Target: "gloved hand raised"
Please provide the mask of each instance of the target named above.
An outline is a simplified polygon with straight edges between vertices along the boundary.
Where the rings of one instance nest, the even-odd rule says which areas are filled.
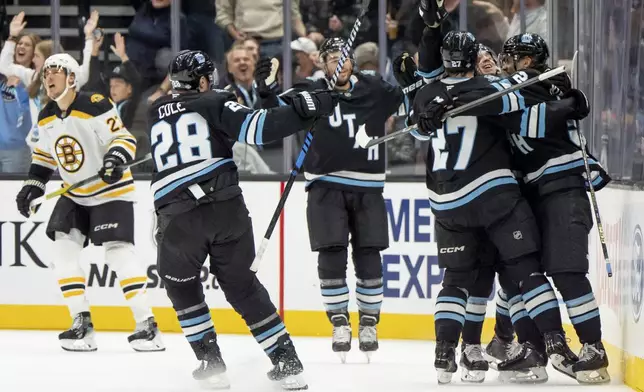
[[[404,94],[408,97],[410,103],[412,103],[417,92],[424,84],[423,78],[416,74],[417,66],[413,58],[406,52],[396,58],[393,63],[393,73]]]
[[[277,77],[277,73],[279,66],[279,61],[274,58],[269,58],[263,57],[258,60],[255,71],[255,80],[257,91],[260,97],[264,98],[272,94],[276,94],[278,88]]]
[[[336,91],[322,90],[312,92],[303,91],[293,96],[291,100],[293,109],[303,118],[309,118],[326,116],[330,116],[333,112],[339,101],[339,95]]]

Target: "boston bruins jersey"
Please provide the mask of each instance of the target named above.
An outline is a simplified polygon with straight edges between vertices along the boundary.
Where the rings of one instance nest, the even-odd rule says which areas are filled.
[[[306,157],[304,168],[307,190],[312,186],[319,186],[370,192],[383,192],[385,178],[385,143],[366,149],[361,148],[354,138],[360,127],[364,125],[366,133],[371,137],[384,137],[386,120],[392,115],[396,113],[403,102],[404,98],[401,88],[392,86],[374,73],[362,72],[350,77],[350,90],[340,93],[340,100],[333,114],[328,118],[321,118],[316,124],[314,131],[320,135],[314,137]],[[303,91],[328,90],[328,82],[323,79],[305,81],[295,84],[292,89],[285,91],[279,98],[280,104],[287,104],[290,95]]]
[[[510,150],[506,136],[507,122],[512,118],[501,115],[529,109],[543,102],[543,98],[525,91],[519,90],[473,108],[459,116],[446,119],[442,128],[437,130],[430,138],[427,162],[427,181],[432,209],[438,213],[463,206],[480,197],[492,197],[496,191],[501,191],[505,188],[518,185],[510,161]],[[497,80],[486,77],[460,78],[456,77],[447,77],[423,87],[415,98],[412,114],[412,121],[416,121],[418,114],[422,113],[425,105],[447,92],[454,100],[456,107],[504,89],[528,79],[526,72],[518,72],[507,79]],[[545,126],[564,123],[571,112],[568,100],[545,104],[542,120]]]
[[[130,160],[134,159],[136,152],[136,140],[124,126],[118,113],[112,102],[102,95],[80,92],[67,110],[63,112],[54,101],[49,102],[39,114],[38,125],[40,139],[34,147],[30,172],[30,176],[46,182],[56,168],[65,184],[73,184],[97,174],[103,165],[103,158],[111,149]],[[80,205],[91,206],[117,200],[133,201],[135,187],[131,172],[126,170],[121,180],[114,184],[108,184],[99,179],[64,195]]]
[[[236,174],[237,168],[233,160],[232,148],[235,142],[258,145],[283,138],[311,125],[314,120],[301,118],[291,106],[265,110],[254,110],[240,104],[233,93],[225,90],[214,90],[202,93],[190,92],[165,96],[155,101],[148,111],[148,120],[154,168],[151,188],[156,208],[171,203],[185,195],[198,199],[204,196],[205,192],[199,185],[217,177],[232,172]],[[237,186],[237,177],[233,175],[234,181],[228,187]]]

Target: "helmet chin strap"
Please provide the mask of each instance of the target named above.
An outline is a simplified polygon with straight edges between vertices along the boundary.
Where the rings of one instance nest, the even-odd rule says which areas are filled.
[[[66,81],[66,86],[63,92],[58,97],[53,100],[57,103],[58,103],[66,96],[69,91],[70,88],[75,89],[76,85],[76,82],[75,79],[73,83],[70,87],[69,83],[69,80],[71,76],[72,75],[68,75]]]

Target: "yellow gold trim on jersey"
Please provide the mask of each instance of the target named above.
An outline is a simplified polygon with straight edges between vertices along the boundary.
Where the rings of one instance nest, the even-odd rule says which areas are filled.
[[[93,94],[92,96],[91,94],[90,100],[92,103],[96,103],[102,101],[105,97],[101,94]]]
[[[53,121],[57,118],[55,115],[51,115],[51,116],[46,117],[38,121],[38,126],[41,127]]]
[[[74,173],[80,170],[85,160],[85,153],[83,147],[77,139],[68,135],[62,135],[55,141],[55,150],[59,165],[61,167],[66,171],[70,173]]]
[[[72,110],[69,115],[69,116],[78,118],[83,119],[90,119],[94,117],[94,116],[91,115],[77,110]]]
[[[70,192],[73,195],[77,197],[85,197],[90,196],[103,189],[113,186],[102,181],[102,179],[99,179],[95,182],[90,184],[84,187],[77,188]],[[132,174],[129,170],[125,172],[121,180],[123,182],[130,180],[132,180]],[[64,186],[68,186],[70,185],[64,182]]]
[[[132,184],[128,186],[123,189],[117,190],[113,192],[103,194],[101,197],[106,198],[116,198],[122,196],[135,190],[135,187],[133,183]]]
[[[130,180],[119,182],[115,184],[102,187],[94,193],[86,194],[76,194],[76,190],[68,192],[71,197],[82,199],[95,197],[108,198],[115,198],[135,190],[134,182],[131,178]]]
[[[45,167],[54,170],[57,166],[56,162],[51,155],[45,153],[41,153],[41,150],[35,149],[32,155],[32,163],[34,163]]]
[[[122,138],[118,138],[114,140],[110,143],[110,148],[114,147],[119,146],[123,148],[128,152],[131,154],[131,158],[133,159],[136,155],[136,144],[135,140],[133,143],[134,138],[124,137]]]

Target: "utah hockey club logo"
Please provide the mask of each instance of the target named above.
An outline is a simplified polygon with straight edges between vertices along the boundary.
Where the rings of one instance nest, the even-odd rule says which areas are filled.
[[[72,173],[78,171],[82,166],[84,162],[84,152],[82,147],[76,139],[70,136],[64,135],[57,139],[55,144],[56,156],[61,167],[62,167],[68,172]]]
[[[522,232],[520,231],[514,231],[513,234],[514,239],[517,240],[522,240],[523,236],[522,237]]]
[[[632,312],[635,324],[637,323],[641,315],[642,305],[642,300],[644,289],[644,255],[642,230],[638,224],[634,229],[632,248],[631,273],[630,291],[632,304]]]

